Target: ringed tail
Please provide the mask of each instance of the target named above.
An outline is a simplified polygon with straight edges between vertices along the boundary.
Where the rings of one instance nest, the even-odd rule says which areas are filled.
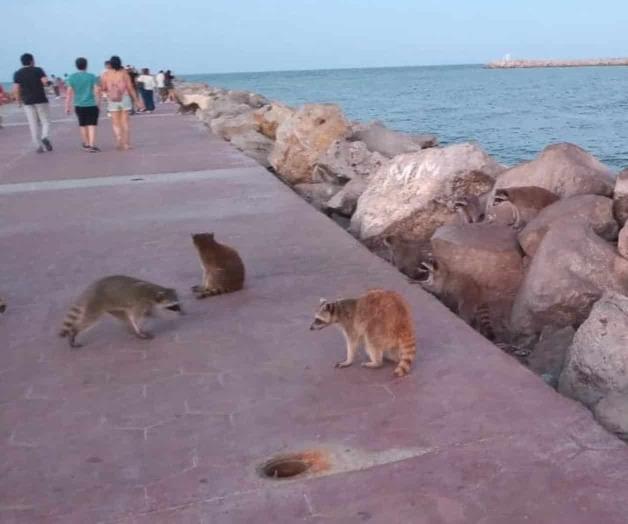
[[[411,367],[416,355],[416,345],[414,340],[406,343],[400,347],[400,358],[397,366],[394,371],[394,374],[399,377],[402,377],[409,374]]]
[[[82,308],[77,305],[73,305],[70,309],[63,322],[63,326],[58,335],[63,338],[69,336],[74,330],[77,322],[82,314]]]
[[[477,316],[478,325],[480,333],[488,339],[493,341],[495,338],[495,334],[493,329],[492,322],[490,315],[490,311],[488,306],[485,302],[478,307]]]

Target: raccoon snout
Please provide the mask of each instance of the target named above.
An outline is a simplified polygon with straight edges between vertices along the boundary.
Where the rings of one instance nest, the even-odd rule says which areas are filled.
[[[185,313],[179,304],[173,304],[167,307],[166,308],[166,309],[174,312],[177,312],[182,315],[185,314]]]
[[[4,313],[6,310],[6,305],[2,304],[1,306],[0,304],[0,313]]]

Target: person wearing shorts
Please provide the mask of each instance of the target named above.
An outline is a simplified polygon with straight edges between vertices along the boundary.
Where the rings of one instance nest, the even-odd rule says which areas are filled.
[[[110,60],[111,69],[104,72],[101,78],[101,89],[107,94],[108,100],[108,110],[111,114],[112,127],[116,141],[116,148],[119,150],[127,150],[131,148],[130,143],[129,121],[128,116],[132,107],[131,98],[140,109],[143,105],[138,96],[128,72],[122,66],[121,59],[117,56],[112,56]]]
[[[95,144],[95,135],[99,114],[98,100],[100,93],[98,77],[86,71],[87,69],[87,60],[82,57],[78,57],[75,62],[78,71],[70,76],[67,81],[68,86],[65,107],[66,113],[70,115],[70,109],[73,103],[75,112],[77,116],[80,129],[83,150],[92,153],[101,151]]]

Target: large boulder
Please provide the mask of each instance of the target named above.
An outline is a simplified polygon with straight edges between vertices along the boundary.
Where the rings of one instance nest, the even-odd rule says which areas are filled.
[[[537,342],[530,354],[526,360],[528,367],[537,374],[541,376],[545,382],[555,388],[558,388],[559,378],[564,365],[566,353],[572,342],[576,331],[570,326],[558,329],[549,326],[543,329]]]
[[[211,121],[222,116],[235,116],[243,113],[247,113],[251,111],[251,107],[246,104],[238,103],[232,101],[226,98],[219,98],[217,99],[210,99],[205,108],[201,112],[200,118],[205,124],[209,126],[211,125]]]
[[[272,140],[276,140],[276,131],[280,124],[281,124],[295,113],[295,110],[288,106],[275,102],[273,102],[256,110],[254,114],[261,133]]]
[[[628,220],[628,169],[625,169],[618,174],[615,182],[614,195],[614,215],[621,228]]]
[[[485,153],[478,145],[468,143],[439,148],[431,148],[418,152],[398,156],[386,163],[371,177],[367,188],[360,198],[351,225],[352,231],[370,246],[375,247],[380,244],[384,236],[398,235],[427,242],[438,227],[453,220],[455,213],[452,206],[453,200],[469,194],[480,195],[490,190],[497,175],[503,171],[503,167]]]
[[[602,239],[583,220],[569,223],[560,223],[548,230],[538,248],[525,276],[514,303],[511,320],[512,328],[518,333],[526,335],[539,333],[544,326],[564,327],[580,325],[589,315],[592,306],[605,292],[612,291],[625,294],[628,290],[628,261],[618,255],[614,245]]]
[[[266,168],[270,168],[271,166],[268,158],[274,145],[274,142],[260,133],[252,130],[250,130],[243,133],[237,134],[231,137],[231,144],[241,151],[247,156],[253,159]]]
[[[331,104],[307,104],[298,109],[293,115],[282,122],[277,129],[275,146],[270,157],[270,161],[275,170],[283,179],[292,184],[311,181],[314,167],[321,156],[335,140],[347,135],[349,128],[349,124],[338,106]]]
[[[231,90],[226,92],[224,96],[231,101],[237,104],[245,104],[254,109],[257,109],[270,103],[270,101],[261,95],[254,93],[243,91],[239,91]]]
[[[564,369],[560,376],[559,391],[564,394],[580,401],[588,406],[592,406],[611,392],[620,392],[628,388],[628,297],[615,293],[607,293],[594,305],[589,316],[577,331],[572,344],[568,350]]]
[[[613,215],[613,201],[609,198],[597,195],[579,195],[566,199],[560,200],[541,210],[539,214],[527,224],[518,237],[520,245],[527,255],[534,256],[540,243],[550,227],[561,227],[575,220],[581,220],[588,224],[595,233],[607,240],[614,240],[617,236],[618,227]]]
[[[325,209],[330,212],[338,214],[344,217],[351,217],[355,211],[357,204],[359,198],[366,189],[368,185],[367,177],[356,177],[347,183],[333,196],[329,200],[325,205]]]
[[[178,96],[180,104],[187,106],[193,104],[197,105],[199,109],[204,110],[208,109],[212,102],[212,97],[202,93],[188,92],[186,93],[182,93]]]
[[[620,392],[611,392],[596,404],[593,411],[596,419],[602,426],[623,440],[628,440],[628,390]]]
[[[313,179],[319,181],[328,181],[336,183],[344,183],[356,177],[368,178],[372,174],[376,172],[387,159],[380,154],[369,151],[364,143],[357,141],[351,142],[344,140],[335,140],[325,152],[319,158],[314,168]]]
[[[523,265],[522,254],[516,239],[516,232],[508,226],[488,223],[471,223],[467,224],[450,224],[438,228],[431,239],[431,248],[434,259],[442,264],[446,264],[452,274],[470,278],[483,289],[485,301],[493,302],[507,300],[512,304],[523,277]]]
[[[609,196],[613,195],[614,178],[611,170],[594,157],[576,145],[564,143],[547,146],[535,160],[518,165],[504,172],[498,179],[495,185],[495,189],[502,188],[532,186],[537,186],[548,190],[563,198],[579,194],[595,194]]]
[[[625,224],[621,230],[618,237],[618,251],[620,255],[626,259],[628,259],[628,224]]]
[[[248,111],[237,115],[223,115],[210,121],[209,126],[212,132],[217,135],[226,140],[231,140],[233,136],[245,133],[251,131],[259,131],[259,127],[254,115],[253,111]]]
[[[394,131],[387,128],[380,122],[377,121],[365,124],[359,124],[353,127],[353,131],[348,139],[351,141],[360,141],[364,143],[369,151],[378,153],[388,158],[392,158],[398,155],[408,153],[415,152],[427,148],[436,146],[438,143],[436,137],[432,135],[412,135]]]

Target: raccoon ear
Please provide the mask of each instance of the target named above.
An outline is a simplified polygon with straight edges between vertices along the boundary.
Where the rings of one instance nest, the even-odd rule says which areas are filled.
[[[326,303],[327,301],[326,299],[321,297],[319,300],[319,305],[322,305]]]

